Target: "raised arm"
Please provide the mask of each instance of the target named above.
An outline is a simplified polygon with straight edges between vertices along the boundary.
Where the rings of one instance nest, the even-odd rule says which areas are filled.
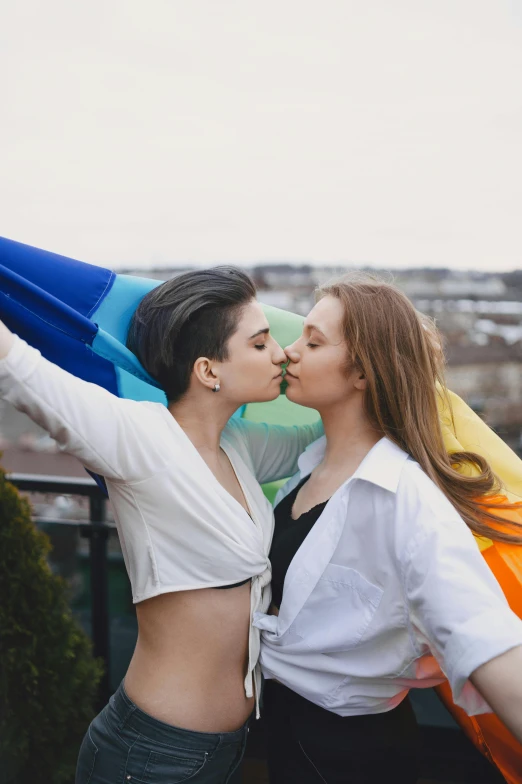
[[[124,480],[139,479],[153,471],[154,451],[143,444],[147,428],[142,409],[133,401],[120,399],[98,385],[83,381],[43,358],[40,353],[12,333],[4,324],[0,321],[0,395],[47,431],[58,443],[63,450],[75,456],[88,468],[108,478]]]
[[[15,339],[13,334],[6,326],[1,320],[0,323],[0,360],[4,359],[9,352],[13,344]]]
[[[287,426],[258,423],[243,419],[233,419],[228,423],[225,434],[232,439],[240,441],[246,449],[252,461],[256,478],[261,483],[274,481],[292,476],[297,470],[299,457],[309,444],[321,437],[324,433],[322,422],[319,418],[314,424]]]

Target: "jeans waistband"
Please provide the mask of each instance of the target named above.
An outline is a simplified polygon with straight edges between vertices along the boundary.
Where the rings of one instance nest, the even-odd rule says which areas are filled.
[[[195,750],[210,751],[220,746],[242,742],[248,727],[249,720],[240,728],[232,732],[214,733],[200,732],[174,726],[157,719],[140,709],[128,696],[122,682],[115,693],[111,698],[109,705],[116,713],[120,727],[127,726],[143,736],[156,741],[176,745],[183,744],[187,747]]]

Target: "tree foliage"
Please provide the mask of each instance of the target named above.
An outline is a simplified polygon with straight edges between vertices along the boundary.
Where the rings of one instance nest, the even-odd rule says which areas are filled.
[[[101,663],[93,658],[89,639],[72,616],[68,603],[68,590],[65,581],[51,572],[47,560],[50,544],[47,536],[36,529],[31,519],[29,504],[6,478],[0,468],[0,784],[61,784],[73,780],[77,754],[81,740],[93,715],[97,688],[102,672]]]

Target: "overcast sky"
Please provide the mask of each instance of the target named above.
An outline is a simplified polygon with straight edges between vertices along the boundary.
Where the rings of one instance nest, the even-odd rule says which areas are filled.
[[[114,267],[193,263],[279,261],[373,264],[381,266],[446,266],[486,270],[522,268],[522,0],[172,0],[3,0],[0,13],[0,234],[87,261]]]

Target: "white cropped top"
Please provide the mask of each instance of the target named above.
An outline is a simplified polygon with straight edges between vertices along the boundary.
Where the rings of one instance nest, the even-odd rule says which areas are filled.
[[[250,508],[251,516],[220,484],[181,427],[163,404],[121,399],[95,384],[84,382],[43,358],[38,351],[17,337],[8,355],[0,363],[0,395],[45,429],[65,451],[77,457],[88,469],[105,476],[135,603],[166,592],[224,586],[252,578],[251,613],[268,611],[271,574],[268,556],[273,530],[273,510],[258,484],[295,474],[299,453],[322,433],[322,423],[299,427],[271,426],[233,418],[223,431],[221,445],[230,460]],[[245,681],[246,696],[252,696],[252,673],[259,687],[259,631],[251,625],[248,672]]]

